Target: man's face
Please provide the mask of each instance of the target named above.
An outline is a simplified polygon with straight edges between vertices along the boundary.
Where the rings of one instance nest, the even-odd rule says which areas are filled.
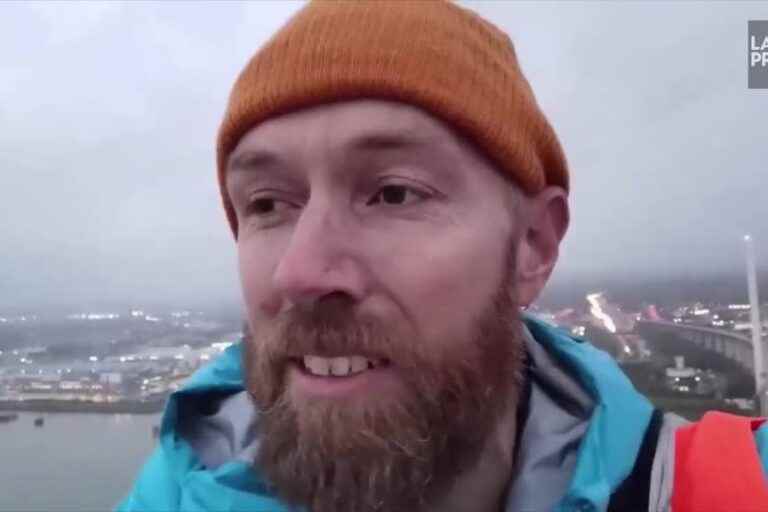
[[[514,289],[514,264],[517,227],[510,206],[510,184],[466,142],[440,122],[416,108],[393,102],[362,100],[313,108],[266,121],[246,134],[230,157],[226,186],[238,218],[238,251],[240,272],[250,331],[244,355],[248,389],[262,413],[263,439],[258,463],[285,496],[318,510],[411,506],[426,499],[432,486],[445,484],[477,454],[502,409],[514,402],[521,357]]]

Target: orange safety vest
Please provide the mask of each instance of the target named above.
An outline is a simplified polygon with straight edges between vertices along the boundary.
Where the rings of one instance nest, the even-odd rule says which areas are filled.
[[[742,417],[720,412],[707,412],[699,422],[679,428],[675,433],[675,455],[674,484],[672,498],[672,512],[768,512],[768,484],[754,439],[754,432],[767,420]]]

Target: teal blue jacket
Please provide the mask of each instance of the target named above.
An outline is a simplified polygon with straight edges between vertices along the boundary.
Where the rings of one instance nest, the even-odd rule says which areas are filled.
[[[292,511],[271,492],[256,468],[242,461],[230,461],[210,470],[201,462],[190,445],[178,432],[177,425],[180,403],[186,400],[202,400],[206,395],[236,393],[243,391],[240,344],[234,344],[217,359],[194,374],[185,386],[170,397],[163,416],[158,445],[142,469],[131,492],[117,507],[118,511],[156,512],[167,511]],[[526,316],[525,322],[534,339],[569,375],[573,376],[590,396],[594,404],[585,432],[579,444],[575,462],[566,491],[553,510],[561,512],[579,510],[604,511],[611,495],[632,469],[653,410],[648,400],[636,391],[612,358],[591,345],[541,321]],[[756,434],[756,443],[764,465],[768,468],[768,428],[763,427]]]

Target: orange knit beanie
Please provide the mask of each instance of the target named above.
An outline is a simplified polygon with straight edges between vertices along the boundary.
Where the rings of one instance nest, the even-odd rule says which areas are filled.
[[[531,89],[520,69],[510,38],[493,25],[471,12],[445,0],[410,1],[400,0],[313,0],[302,8],[248,63],[234,85],[218,136],[217,155],[218,177],[223,201],[233,233],[237,234],[237,220],[225,187],[224,178],[228,157],[243,135],[257,124],[269,118],[295,110],[324,103],[359,98],[377,98],[395,100],[418,106],[442,119],[471,140],[505,173],[512,177],[526,192],[535,193],[550,184],[568,188],[567,165],[557,137],[538,106]]]

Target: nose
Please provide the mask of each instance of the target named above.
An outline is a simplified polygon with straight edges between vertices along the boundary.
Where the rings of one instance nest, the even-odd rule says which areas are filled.
[[[365,291],[364,273],[361,261],[361,249],[355,245],[359,240],[352,222],[345,221],[342,213],[331,211],[329,207],[307,205],[294,227],[287,246],[274,272],[273,279],[274,290],[285,306],[310,306],[325,296],[346,296],[354,302],[361,300]]]

